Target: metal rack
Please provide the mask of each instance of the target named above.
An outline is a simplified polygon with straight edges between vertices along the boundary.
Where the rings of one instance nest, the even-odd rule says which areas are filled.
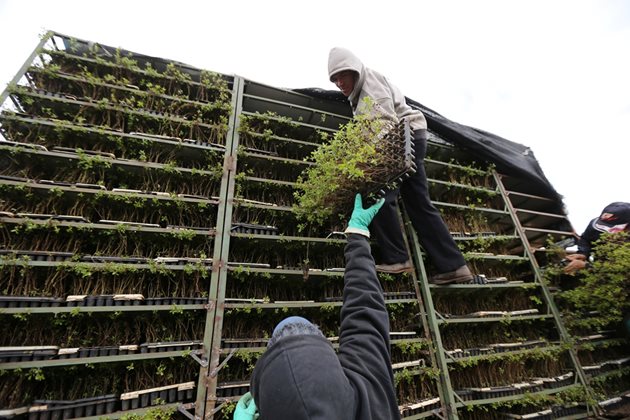
[[[0,188],[3,200],[0,217],[4,248],[0,258],[5,294],[0,302],[0,315],[6,328],[37,318],[30,326],[50,324],[53,332],[44,343],[17,335],[0,346],[0,369],[15,373],[20,368],[46,373],[84,364],[107,368],[143,385],[144,389],[127,389],[108,400],[107,415],[114,418],[155,408],[176,409],[189,418],[228,418],[236,400],[248,389],[250,373],[277,321],[290,314],[304,314],[318,323],[335,347],[343,277],[343,226],[301,228],[292,211],[294,183],[325,134],[332,134],[352,117],[346,104],[274,87],[235,76],[216,75],[182,64],[136,54],[51,32],[45,36],[1,97],[0,129],[8,142],[0,142]],[[537,263],[537,253],[551,236],[557,241],[575,234],[556,199],[538,196],[520,179],[500,175],[485,162],[475,163],[437,133],[431,132],[426,163],[431,195],[467,260],[479,275],[477,284],[449,286],[428,285],[432,267],[406,219],[408,246],[417,270],[407,275],[380,275],[392,323],[392,358],[401,413],[405,419],[466,417],[469,411],[523,400],[526,395],[550,395],[585,387],[587,378]],[[69,329],[84,316],[94,317],[94,326],[102,325],[101,316],[122,327],[156,319],[163,331],[151,334],[165,339],[116,342],[117,337],[86,337],[85,345],[56,335],[55,319]],[[555,372],[515,373],[513,383],[480,380],[466,385],[478,364],[500,364],[512,359],[528,360],[541,352],[553,352],[560,360]],[[479,329],[514,332],[516,339],[476,342],[463,334],[463,345],[454,347],[453,328]],[[131,375],[135,363],[161,370],[167,361],[186,373],[182,376]],[[593,408],[587,405],[556,412],[579,417],[592,413]],[[528,337],[519,326],[534,323],[544,337]],[[13,415],[47,409],[33,406],[10,408]],[[134,299],[115,300],[115,294],[134,294]],[[92,372],[73,371],[84,381]]]

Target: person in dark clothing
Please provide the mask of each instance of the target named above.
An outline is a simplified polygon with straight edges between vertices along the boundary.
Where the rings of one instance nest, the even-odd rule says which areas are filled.
[[[313,324],[301,317],[289,317],[276,326],[266,352],[257,362],[251,380],[251,394],[242,397],[237,405],[234,420],[254,419],[256,408],[261,420],[300,419],[319,420],[377,420],[400,419],[400,413],[397,404],[390,358],[389,319],[383,296],[383,291],[377,277],[368,239],[369,235],[368,225],[383,204],[383,199],[368,209],[363,209],[361,196],[357,194],[355,205],[346,233],[348,242],[345,248],[346,267],[344,277],[343,303],[340,315],[339,349],[336,355],[331,344]]]
[[[573,274],[586,267],[594,244],[604,232],[611,233],[615,233],[623,231],[630,231],[630,203],[624,202],[615,202],[606,206],[602,211],[599,217],[592,219],[579,239],[577,244],[578,248],[577,253],[567,255],[568,264],[564,268],[564,272],[568,274]]]
[[[438,273],[429,280],[436,284],[445,284],[467,282],[473,279],[472,274],[441,216],[430,200],[424,162],[427,139],[427,122],[421,111],[412,108],[407,104],[404,95],[381,74],[364,66],[362,62],[350,51],[342,48],[333,48],[329,53],[328,70],[330,79],[349,100],[354,114],[358,115],[376,111],[377,117],[397,122],[401,119],[407,119],[413,132],[413,140],[415,145],[416,173],[403,181],[400,190],[389,191],[385,197],[385,204],[370,226],[377,238],[383,263],[376,266],[377,271],[392,273],[408,272],[413,269],[404,241],[397,213],[397,200],[400,193],[413,226],[419,236],[419,240],[431,259]],[[370,98],[375,106],[374,110],[366,109],[364,98]]]

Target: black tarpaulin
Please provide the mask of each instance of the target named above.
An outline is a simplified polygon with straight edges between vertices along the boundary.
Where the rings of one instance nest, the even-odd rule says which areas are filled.
[[[461,148],[468,151],[474,158],[482,159],[495,164],[500,173],[524,179],[533,184],[532,188],[537,194],[561,201],[562,197],[557,193],[544,174],[538,162],[530,148],[485,131],[457,123],[446,118],[434,111],[411,99],[407,98],[407,102],[413,107],[422,111],[427,119],[429,129],[443,138]],[[303,89],[293,89],[298,92],[324,99],[347,102],[345,98],[339,91],[314,88],[307,88]]]

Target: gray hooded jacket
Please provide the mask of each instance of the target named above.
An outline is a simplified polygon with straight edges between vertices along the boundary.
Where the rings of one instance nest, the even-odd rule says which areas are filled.
[[[423,114],[418,110],[412,109],[406,102],[404,96],[398,88],[392,84],[381,74],[364,66],[362,62],[349,50],[337,47],[332,49],[329,54],[328,67],[329,76],[332,81],[332,76],[340,71],[349,70],[356,72],[358,76],[353,90],[348,98],[351,104],[355,115],[365,113],[363,98],[368,97],[373,100],[378,111],[389,120],[397,122],[401,119],[408,119],[410,127],[414,130],[427,128],[427,123]]]

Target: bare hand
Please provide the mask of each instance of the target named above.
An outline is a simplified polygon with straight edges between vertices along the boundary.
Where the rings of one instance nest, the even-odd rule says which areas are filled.
[[[574,258],[570,260],[570,261],[564,268],[564,273],[567,274],[573,274],[578,271],[585,268],[586,266],[586,260],[584,259]],[[581,254],[577,254],[575,255],[579,255]]]

